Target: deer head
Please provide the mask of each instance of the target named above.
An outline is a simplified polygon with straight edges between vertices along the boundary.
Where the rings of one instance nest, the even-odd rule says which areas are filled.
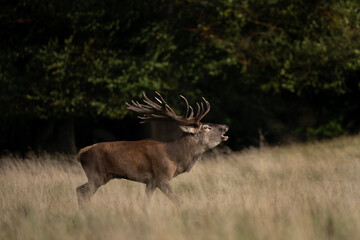
[[[203,102],[197,104],[197,110],[195,115],[193,107],[189,105],[188,101],[184,96],[180,95],[180,96],[185,102],[186,106],[186,110],[185,114],[181,116],[177,115],[158,92],[155,92],[156,96],[155,99],[157,102],[150,100],[143,92],[143,104],[136,101],[132,101],[131,104],[127,103],[128,109],[143,115],[137,117],[143,120],[142,123],[144,123],[153,120],[167,120],[176,122],[184,135],[190,135],[199,142],[200,146],[202,146],[204,151],[213,148],[222,142],[228,140],[228,136],[223,135],[228,131],[228,126],[222,124],[204,123],[200,122],[210,110],[210,104],[204,97],[202,98]]]

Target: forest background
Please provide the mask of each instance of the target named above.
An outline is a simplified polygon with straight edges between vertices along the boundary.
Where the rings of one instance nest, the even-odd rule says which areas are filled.
[[[308,141],[358,133],[360,129],[360,4],[354,0],[337,1],[333,0],[314,1],[306,0],[246,0],[242,1],[220,0],[156,0],[152,1],[78,0],[22,0],[3,2],[0,13],[0,150],[16,151],[41,150],[74,153],[79,148],[97,141],[94,137],[100,130],[118,140],[135,140],[147,135],[146,127],[140,127],[135,115],[127,110],[125,103],[131,99],[139,99],[143,91],[151,95],[158,90],[180,114],[185,107],[178,94],[186,96],[190,102],[200,101],[203,95],[211,104],[211,111],[205,119],[210,122],[227,123],[230,127],[228,145],[235,150],[260,143],[261,139],[271,144],[281,144],[296,141]]]

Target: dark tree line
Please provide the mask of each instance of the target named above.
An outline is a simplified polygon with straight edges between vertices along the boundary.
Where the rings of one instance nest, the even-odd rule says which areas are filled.
[[[39,147],[53,141],[53,150],[57,150],[58,141],[68,142],[72,146],[58,147],[62,151],[74,147],[74,137],[81,146],[87,128],[94,127],[94,122],[127,137],[129,129],[116,127],[116,123],[129,123],[134,116],[126,110],[124,102],[141,95],[142,91],[151,92],[159,90],[178,111],[184,108],[178,94],[185,95],[193,102],[204,96],[213,104],[207,121],[223,122],[231,126],[229,144],[235,148],[258,144],[259,128],[269,143],[326,138],[359,132],[360,88],[360,7],[357,1],[262,0],[230,1],[226,0],[150,1],[133,0],[129,1],[104,0],[70,1],[21,0],[4,2],[0,11],[0,84],[1,132],[0,149],[17,150],[36,140]]]

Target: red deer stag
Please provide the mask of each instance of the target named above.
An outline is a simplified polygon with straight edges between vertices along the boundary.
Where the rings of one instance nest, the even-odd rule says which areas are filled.
[[[182,173],[190,171],[193,166],[204,152],[227,140],[229,136],[223,136],[229,127],[221,124],[203,123],[199,122],[210,111],[210,103],[203,98],[204,104],[197,104],[197,112],[194,116],[194,111],[184,96],[179,96],[185,101],[187,108],[184,116],[179,116],[172,110],[159,93],[156,92],[155,102],[150,100],[144,93],[144,104],[133,101],[131,104],[127,103],[127,108],[142,115],[140,118],[145,122],[152,120],[168,120],[175,121],[183,133],[182,137],[176,140],[168,142],[164,142],[151,139],[147,139],[136,141],[122,141],[98,143],[84,148],[79,151],[77,158],[80,162],[88,178],[88,182],[80,186],[76,189],[80,207],[84,202],[89,200],[99,187],[105,184],[110,180],[115,178],[126,179],[146,184],[146,194],[149,199],[157,187],[171,200],[178,204],[179,200],[173,192],[169,184],[170,180]]]

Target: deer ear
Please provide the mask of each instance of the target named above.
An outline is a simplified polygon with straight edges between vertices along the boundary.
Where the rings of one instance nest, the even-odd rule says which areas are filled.
[[[187,133],[189,133],[193,134],[197,132],[198,128],[196,127],[191,126],[187,126],[179,125],[180,128],[182,132]]]

